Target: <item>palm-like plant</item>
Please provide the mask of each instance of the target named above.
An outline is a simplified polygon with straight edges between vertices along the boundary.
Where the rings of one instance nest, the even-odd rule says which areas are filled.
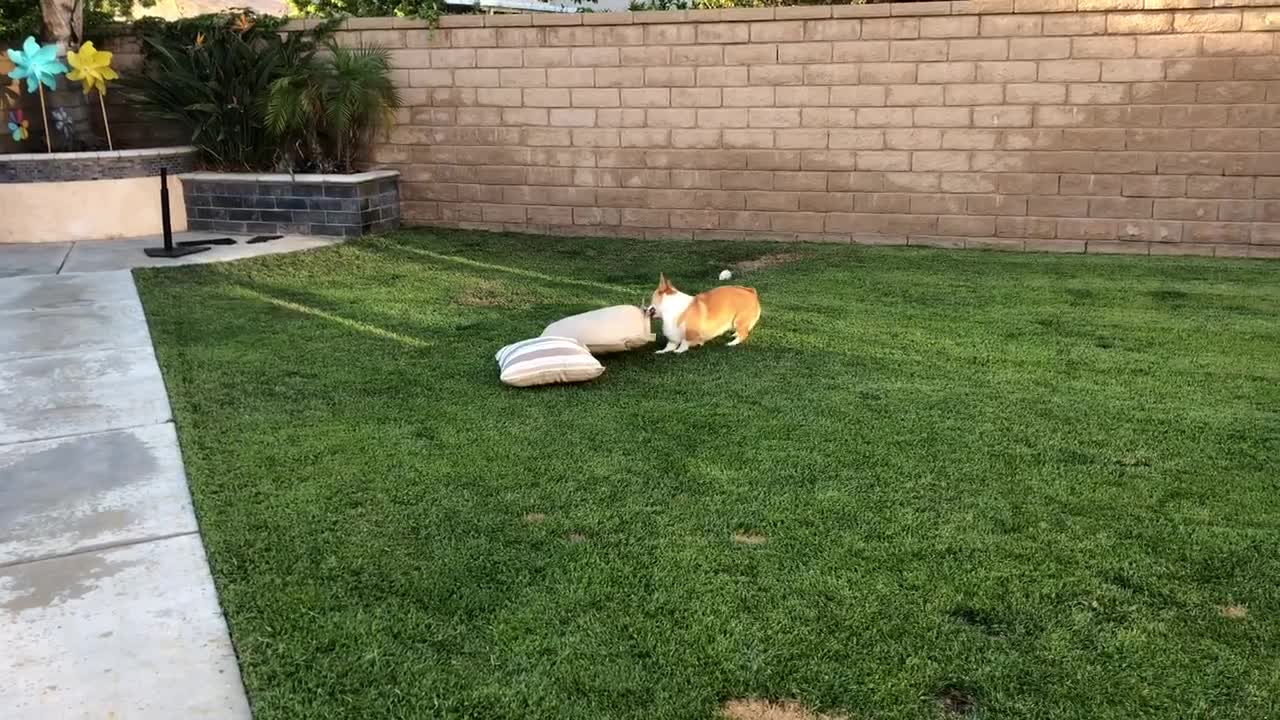
[[[350,171],[358,153],[373,131],[391,118],[394,110],[401,105],[400,97],[390,78],[390,56],[386,49],[374,46],[344,47],[329,42],[326,53],[312,55],[296,66],[294,71],[271,82],[265,116],[267,129],[278,138],[280,149],[289,159],[292,166],[323,171]]]

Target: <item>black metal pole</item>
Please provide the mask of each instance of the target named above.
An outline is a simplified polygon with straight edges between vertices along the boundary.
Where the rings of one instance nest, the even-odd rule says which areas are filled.
[[[167,168],[162,167],[160,175],[161,181],[161,204],[163,239],[163,246],[166,252],[172,253],[173,249],[173,242],[171,222],[171,215],[169,195],[167,184]]]
[[[194,253],[209,250],[208,246],[193,247],[175,246],[173,240],[169,193],[167,185],[167,167],[162,167],[160,172],[161,186],[160,198],[163,241],[163,247],[144,248],[144,253],[150,257],[156,257],[175,258]]]

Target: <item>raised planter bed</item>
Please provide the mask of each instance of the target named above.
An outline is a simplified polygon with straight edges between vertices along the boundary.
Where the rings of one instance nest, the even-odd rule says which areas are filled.
[[[188,146],[94,152],[67,152],[43,153],[0,154],[0,184],[17,183],[84,181],[158,176],[162,167],[167,169],[171,175],[187,172],[194,168],[195,148]]]
[[[162,167],[170,171],[169,189],[176,207],[172,220],[175,231],[187,229],[185,215],[181,210],[181,186],[173,176],[194,166],[196,150],[189,146],[95,152],[19,153],[0,154],[0,185],[4,198],[3,221],[0,225],[0,243],[59,242],[151,235],[161,232],[160,185],[158,178]]]
[[[377,170],[348,175],[223,173],[195,172],[181,176],[189,229],[244,234],[300,234],[349,237],[395,229],[400,225],[398,171]]]

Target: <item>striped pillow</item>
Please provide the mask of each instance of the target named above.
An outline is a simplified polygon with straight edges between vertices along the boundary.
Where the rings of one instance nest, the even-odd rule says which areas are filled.
[[[499,350],[496,357],[500,370],[500,380],[505,384],[517,387],[525,387],[546,384],[580,382],[594,379],[603,373],[605,369],[584,346],[572,338],[545,336],[514,343]]]

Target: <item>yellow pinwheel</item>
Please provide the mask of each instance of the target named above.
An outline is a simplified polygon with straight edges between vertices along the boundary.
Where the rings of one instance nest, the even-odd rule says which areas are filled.
[[[86,95],[95,89],[98,91],[109,148],[114,150],[105,105],[105,95],[108,81],[118,79],[118,75],[110,66],[113,53],[96,49],[91,41],[82,44],[79,51],[69,51],[66,56],[72,68],[67,74],[68,80],[81,82]]]
[[[96,89],[100,95],[106,95],[106,81],[118,79],[118,75],[110,66],[113,54],[109,51],[104,51],[96,49],[91,41],[83,43],[79,51],[71,51],[67,52],[67,58],[72,68],[66,75],[69,80],[82,82],[84,94],[89,94],[91,90]]]

